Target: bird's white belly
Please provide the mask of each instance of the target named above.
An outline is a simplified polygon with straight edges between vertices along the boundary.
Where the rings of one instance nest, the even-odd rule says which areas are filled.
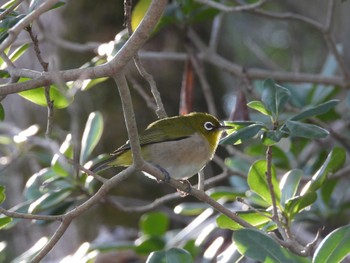
[[[172,178],[177,179],[186,179],[198,173],[213,156],[208,141],[198,134],[196,134],[191,137],[175,141],[163,142],[145,146],[145,151],[150,158],[145,158],[146,161],[153,160],[152,163],[161,167],[167,171]]]

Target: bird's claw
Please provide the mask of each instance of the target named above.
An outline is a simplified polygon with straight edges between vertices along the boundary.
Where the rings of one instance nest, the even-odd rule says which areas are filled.
[[[180,182],[185,186],[186,186],[186,189],[184,191],[177,189],[177,190],[180,194],[181,197],[185,197],[189,195],[191,191],[192,187],[192,186],[188,180],[177,180]]]

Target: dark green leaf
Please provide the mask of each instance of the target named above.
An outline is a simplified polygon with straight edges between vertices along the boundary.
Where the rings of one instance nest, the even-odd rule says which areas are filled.
[[[246,127],[242,128],[235,132],[227,136],[220,140],[220,144],[225,144],[223,145],[232,144],[239,144],[246,140],[251,138],[258,134],[260,130],[264,128],[264,125],[260,124],[253,124]]]
[[[262,135],[262,141],[264,145],[269,146],[275,145],[277,143],[287,134],[283,131],[279,130],[267,130],[269,131],[264,131]]]
[[[1,217],[0,220],[0,229],[5,228],[8,224],[12,222],[12,218],[8,217]]]
[[[137,247],[136,245],[135,251],[140,254],[148,254],[154,251],[163,249],[165,245],[165,242],[161,237],[157,236],[150,236],[147,235],[143,236],[137,240],[136,241]]]
[[[312,261],[314,263],[326,263],[341,262],[346,256],[350,254],[350,225],[346,225],[339,228],[333,231],[328,235],[325,238],[317,248]]]
[[[311,139],[318,139],[327,137],[329,133],[328,131],[316,125],[303,123],[301,122],[288,120],[288,121],[284,122],[290,132],[290,135],[295,137],[299,137]]]
[[[238,249],[241,254],[260,262],[274,262],[284,263],[289,262],[289,263],[293,262],[286,249],[282,248],[279,244],[270,237],[264,233],[260,231],[252,229],[241,229],[234,232],[233,237],[235,243]]]
[[[81,147],[80,159],[80,163],[85,163],[85,162],[96,146],[100,139],[102,135],[103,131],[103,118],[101,113],[99,112],[92,112],[89,116],[87,121],[86,124],[82,138]]]
[[[302,170],[296,169],[295,169],[286,173],[282,178],[280,182],[281,196],[281,203],[284,207],[284,205],[288,199],[290,199],[294,197],[298,189],[300,181],[303,175],[303,174]]]
[[[141,217],[140,222],[140,228],[144,234],[156,236],[160,236],[164,235],[169,225],[169,219],[165,213],[161,212],[151,212],[146,214],[145,214]]]
[[[45,89],[43,88],[35,88],[37,89],[33,89],[20,92],[18,94],[24,98],[38,105],[42,106],[47,107],[47,101],[45,95]],[[58,109],[60,109],[68,107],[72,101],[72,100],[67,98],[56,86],[52,85],[50,88],[50,98],[54,103],[54,107]]]
[[[0,121],[3,121],[5,117],[5,112],[3,107],[1,103],[0,104]]]
[[[272,200],[269,188],[267,181],[266,170],[267,172],[267,165],[266,160],[259,160],[255,162],[254,162],[250,169],[248,173],[248,179],[247,179],[250,189],[260,196],[268,203],[272,206]],[[279,204],[281,194],[277,179],[276,178],[276,173],[274,165],[272,165],[271,170],[271,177],[275,195],[277,203]]]
[[[194,262],[190,254],[186,250],[178,248],[171,248],[171,249],[163,251],[156,251],[151,253],[147,259],[146,263],[176,263],[183,262],[190,263]]]
[[[335,147],[332,151],[332,152],[328,154],[327,158],[323,164],[319,169],[313,176],[311,180],[305,185],[301,192],[301,196],[302,195],[308,192],[314,192],[320,188],[326,179],[329,173],[333,173],[340,169],[343,165],[345,161],[346,157],[346,154],[344,149],[339,147]]]
[[[258,111],[263,114],[269,116],[271,115],[271,112],[268,111],[265,106],[263,102],[259,101],[252,101],[248,103],[247,106]]]
[[[287,200],[285,204],[285,212],[289,215],[290,219],[293,219],[294,215],[301,211],[305,208],[309,206],[315,202],[317,198],[317,196],[316,192],[310,192],[303,194],[304,195],[297,196]]]
[[[9,29],[10,29],[15,25],[23,18],[26,16],[24,15],[20,15],[16,16],[8,16],[4,18],[4,19],[0,21],[0,43],[1,43],[7,38]]]
[[[0,185],[0,204],[5,201],[6,197],[5,191],[5,187],[2,185]]]
[[[254,211],[237,211],[236,214],[242,219],[254,226],[258,228],[260,228],[264,227],[267,223],[271,222],[271,219],[268,217],[271,217],[271,214],[262,210],[260,214]],[[234,221],[225,215],[222,214],[217,217],[216,221],[218,226],[225,229],[236,230],[244,228],[244,227]]]
[[[284,108],[290,97],[290,93],[289,90],[277,84],[273,81],[269,79],[264,82],[264,89],[262,93],[262,101],[264,104],[267,111],[267,112],[271,113],[274,120],[277,120],[280,113]]]
[[[290,120],[295,121],[301,120],[307,118],[317,115],[325,114],[327,112],[338,104],[339,100],[331,100],[326,102],[310,108],[305,110],[304,110],[298,114],[292,117]]]

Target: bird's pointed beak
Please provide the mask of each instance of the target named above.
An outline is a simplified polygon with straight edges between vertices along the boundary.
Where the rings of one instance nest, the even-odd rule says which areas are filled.
[[[231,126],[229,126],[221,124],[220,125],[218,128],[222,130],[233,129],[233,127]]]

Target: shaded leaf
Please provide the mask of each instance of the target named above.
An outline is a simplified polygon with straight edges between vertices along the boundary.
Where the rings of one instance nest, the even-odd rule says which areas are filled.
[[[80,159],[80,163],[85,163],[88,157],[92,152],[94,148],[95,148],[101,137],[103,132],[103,118],[101,113],[99,112],[92,112],[89,116],[87,121],[86,124],[82,138],[81,147]]]
[[[302,195],[308,192],[314,192],[320,188],[326,179],[329,173],[333,173],[340,169],[343,165],[345,161],[346,157],[346,154],[344,149],[339,147],[335,147],[328,155],[327,158],[323,164],[319,169],[313,176],[311,180],[305,185],[301,192],[301,196]]]
[[[267,112],[271,113],[274,119],[277,120],[279,114],[284,108],[290,97],[290,94],[289,90],[275,83],[275,82],[270,79],[269,79],[264,82],[264,89],[262,93],[262,101],[264,104],[267,111]]]
[[[145,214],[141,217],[140,222],[140,228],[144,234],[156,236],[160,236],[164,235],[169,225],[169,219],[168,217],[165,213],[161,212],[152,212]]]
[[[288,120],[288,121],[284,122],[289,131],[291,136],[306,138],[311,139],[318,139],[327,137],[329,133],[328,131],[316,125],[303,123],[301,122]]]
[[[233,238],[236,245],[238,249],[241,254],[260,262],[266,262],[273,263],[278,262],[282,263],[289,262],[293,262],[286,249],[282,248],[279,244],[270,237],[264,233],[260,231],[252,229],[241,229],[233,232]]]
[[[4,18],[4,19],[0,21],[0,43],[1,43],[7,38],[9,29],[10,29],[15,25],[23,18],[26,16],[21,14],[20,15],[14,16],[8,16]]]
[[[0,104],[0,121],[3,121],[5,117],[5,112],[3,107],[1,103]]]
[[[5,201],[6,197],[5,191],[5,187],[2,185],[0,185],[0,204]]]
[[[183,249],[177,248],[173,248],[163,251],[156,251],[151,253],[147,259],[146,263],[175,263],[184,262],[189,263],[193,262],[193,260],[190,254],[190,253]]]
[[[305,194],[288,199],[285,204],[285,211],[289,216],[291,219],[295,216],[294,215],[301,211],[305,208],[309,206],[315,202],[317,198],[317,196],[316,192],[307,192]]]
[[[268,203],[272,206],[272,199],[270,193],[269,186],[268,188],[267,178],[266,174],[267,164],[266,160],[259,160],[255,162],[254,162],[250,168],[248,173],[248,177],[247,181],[250,188],[253,191],[260,196]],[[272,185],[273,185],[275,195],[277,203],[279,204],[281,194],[277,179],[276,178],[276,173],[274,165],[272,165],[271,172]]]
[[[346,225],[339,228],[333,231],[325,237],[325,238],[316,249],[312,262],[315,263],[326,263],[341,262],[346,256],[350,254],[350,225]]]
[[[159,236],[155,236],[145,235],[136,240],[137,247],[136,245],[135,251],[140,254],[148,254],[154,251],[163,249],[165,245],[165,241]]]
[[[233,145],[239,144],[246,140],[251,138],[258,134],[260,130],[264,128],[265,126],[261,124],[253,124],[246,127],[242,128],[231,134],[230,134],[222,139],[220,140],[220,144],[225,144],[223,145],[231,144],[235,144]]]
[[[295,121],[301,120],[307,118],[317,115],[319,115],[324,114],[330,110],[338,104],[339,100],[331,100],[326,102],[310,108],[305,110],[304,110],[298,114],[292,117],[290,120]]]

